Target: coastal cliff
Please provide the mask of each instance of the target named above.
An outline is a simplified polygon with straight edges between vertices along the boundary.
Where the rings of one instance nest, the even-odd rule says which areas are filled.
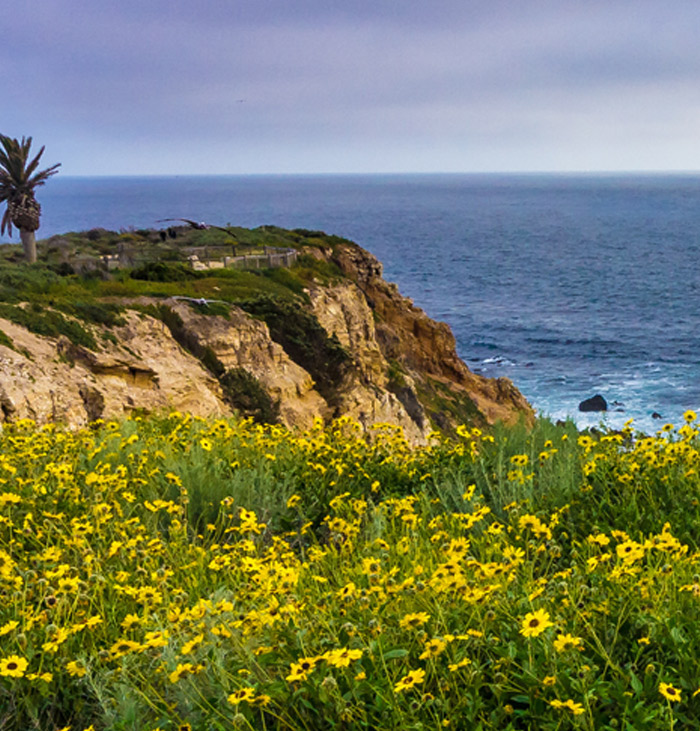
[[[367,427],[385,421],[402,427],[410,441],[421,442],[433,428],[449,432],[460,422],[480,426],[499,422],[532,421],[534,411],[508,379],[487,379],[472,373],[457,355],[454,338],[447,324],[434,321],[383,278],[381,262],[357,245],[343,239],[295,236],[301,264],[289,271],[297,294],[286,298],[267,292],[225,299],[231,278],[197,280],[198,291],[220,294],[221,299],[185,297],[190,290],[173,282],[163,287],[132,296],[113,282],[100,285],[99,306],[113,308],[118,314],[101,322],[80,320],[81,309],[63,307],[63,314],[55,313],[58,285],[48,285],[39,305],[31,299],[0,307],[0,422],[28,418],[41,422],[58,421],[79,427],[93,420],[118,418],[127,413],[178,410],[201,416],[227,416],[236,412],[298,428],[308,428],[316,417],[329,420],[346,414]],[[85,337],[75,337],[66,325],[65,334],[36,327],[38,320],[53,315],[79,328]],[[72,272],[71,288],[80,277]],[[291,285],[278,272],[276,279]]]

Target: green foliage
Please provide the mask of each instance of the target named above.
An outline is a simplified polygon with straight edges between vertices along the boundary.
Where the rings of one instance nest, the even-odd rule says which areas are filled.
[[[25,308],[7,304],[0,304],[0,316],[8,320],[24,327],[28,330],[38,335],[57,338],[62,335],[66,337],[74,344],[83,346],[92,350],[97,350],[98,346],[93,334],[84,328],[74,320],[65,318],[58,312],[48,309],[37,303]]]
[[[199,314],[211,316],[220,316],[229,319],[230,317],[231,308],[229,304],[220,301],[198,302],[199,301],[185,300],[188,306]]]
[[[389,360],[387,374],[389,390],[394,391],[400,390],[406,386],[405,372],[401,365],[396,360],[393,359]]]
[[[258,423],[267,424],[277,423],[279,416],[279,404],[275,403],[256,378],[242,367],[226,370],[219,378],[225,398],[232,407],[239,411],[242,416],[251,418]]]
[[[13,350],[16,350],[14,343],[10,337],[4,332],[0,329],[0,345],[7,347]]]
[[[61,277],[55,272],[40,263],[32,265],[22,264],[9,265],[2,262],[0,266],[0,301],[13,303],[22,301],[46,294],[54,289],[61,281]]]
[[[491,433],[460,426],[454,439],[436,438],[427,446],[410,447],[397,427],[377,426],[367,435],[347,417],[302,433],[235,420],[210,421],[175,413],[93,425],[79,432],[36,426],[26,420],[4,424],[0,434],[0,469],[8,481],[1,494],[0,551],[3,582],[24,588],[6,592],[0,607],[0,721],[8,731],[31,728],[160,729],[246,729],[340,731],[456,729],[462,731],[595,729],[649,731],[700,726],[698,574],[698,515],[700,439],[694,413],[683,426],[648,437],[631,431],[581,433],[540,420],[533,429],[499,427]]]
[[[314,315],[298,302],[262,296],[239,303],[240,307],[249,313],[263,320],[268,326],[272,339],[279,343],[293,360],[309,372],[314,380],[319,391],[331,404],[334,400],[336,391],[351,364],[351,358],[335,336],[329,337]]]
[[[483,416],[466,391],[460,392],[451,389],[438,380],[431,378],[426,378],[422,383],[417,385],[418,395],[431,421],[436,428],[447,433],[453,433],[451,423],[474,423],[483,424]]]
[[[334,262],[323,259],[319,259],[308,254],[300,254],[298,258],[293,270],[301,280],[308,282],[316,282],[326,285],[336,282],[342,279],[343,275],[340,269]]]
[[[162,320],[178,343],[197,358],[211,374],[219,380],[226,401],[244,416],[249,417],[260,423],[275,423],[278,418],[278,404],[275,403],[253,375],[241,368],[227,369],[211,348],[202,344],[196,334],[187,328],[180,315],[165,305],[150,307],[146,311]]]
[[[131,271],[131,275],[132,279],[155,282],[178,282],[203,278],[203,273],[194,270],[189,266],[183,263],[158,261],[147,263]]]
[[[70,303],[61,303],[57,305],[58,309],[83,321],[111,328],[117,326],[123,325],[127,322],[121,315],[124,311],[124,307],[117,304],[96,302],[74,302]]]
[[[293,271],[284,267],[275,267],[262,270],[262,276],[284,287],[294,294],[308,300],[305,290],[305,282],[300,279],[297,270]]]

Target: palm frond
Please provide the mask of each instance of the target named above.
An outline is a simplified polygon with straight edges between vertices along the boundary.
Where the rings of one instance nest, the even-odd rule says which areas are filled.
[[[34,196],[34,190],[59,170],[60,162],[40,171],[36,171],[46,147],[42,146],[36,155],[30,159],[32,137],[22,137],[21,140],[0,134],[0,202],[6,202],[7,207],[0,223],[0,233],[7,231],[11,236],[13,223],[21,230],[35,231],[38,227],[41,209]]]
[[[28,163],[32,140],[32,137],[22,137],[22,141],[0,134],[0,176],[4,171],[4,176],[7,180],[7,184],[13,187],[19,192],[31,193],[35,187],[43,184],[52,175],[56,173],[60,162],[42,171],[35,173],[45,149],[43,145],[37,155]]]
[[[0,235],[4,234],[6,229],[10,237],[12,234],[12,225],[9,206],[7,207],[0,223]]]

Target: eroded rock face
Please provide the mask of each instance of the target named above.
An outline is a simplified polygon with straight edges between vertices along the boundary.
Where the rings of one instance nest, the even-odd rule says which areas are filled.
[[[113,330],[119,345],[105,341],[101,352],[95,353],[65,340],[39,337],[12,323],[0,319],[0,329],[10,337],[19,352],[0,345],[0,420],[31,418],[38,422],[59,421],[75,426],[82,426],[98,418],[117,418],[136,410],[150,411],[175,408],[201,416],[218,416],[230,413],[221,399],[217,381],[208,374],[197,359],[182,350],[162,323],[151,317],[131,311],[125,314],[126,324]]]
[[[331,413],[327,403],[315,389],[313,379],[307,371],[290,359],[282,347],[272,340],[266,324],[249,316],[241,309],[232,306],[229,319],[196,313],[187,305],[177,300],[166,300],[165,304],[169,306],[181,317],[186,328],[203,346],[211,348],[226,369],[243,368],[255,377],[275,401],[279,402],[281,423],[289,427],[310,428],[316,415],[327,419]]]
[[[409,299],[402,296],[394,284],[386,282],[382,277],[382,265],[373,255],[356,245],[344,244],[326,255],[335,262],[346,276],[357,283],[374,315],[378,345],[385,358],[400,365],[413,380],[423,406],[437,425],[443,428],[458,421],[460,412],[467,414],[473,409],[471,420],[492,424],[498,421],[512,423],[524,418],[529,424],[534,421],[534,413],[530,405],[508,378],[489,379],[471,372],[457,354],[455,338],[447,324],[432,320]],[[454,416],[444,406],[450,406],[450,400],[454,405]]]
[[[487,379],[472,373],[457,355],[453,336],[447,324],[435,322],[382,278],[382,267],[376,258],[356,245],[344,244],[332,250],[313,249],[315,255],[337,263],[346,278],[327,286],[315,285],[309,289],[310,308],[328,335],[335,335],[350,356],[350,364],[326,401],[316,388],[310,373],[271,338],[267,325],[233,306],[228,317],[199,314],[179,298],[157,301],[176,312],[189,338],[214,353],[225,369],[242,368],[255,377],[268,394],[279,403],[280,420],[285,426],[307,428],[318,415],[326,420],[345,413],[367,427],[382,421],[402,426],[410,441],[422,442],[434,426],[448,430],[465,421],[479,424],[534,419],[531,407],[508,379]],[[118,418],[130,412],[175,409],[206,417],[232,415],[218,382],[196,357],[182,348],[161,321],[134,310],[126,310],[126,324],[110,330],[117,344],[101,337],[107,333],[96,326],[92,328],[101,347],[97,353],[64,340],[37,336],[3,319],[0,328],[13,340],[15,350],[0,345],[0,421],[29,417],[39,422],[60,421],[77,427],[99,418]],[[140,297],[139,305],[156,303]]]
[[[389,365],[378,344],[372,312],[362,292],[354,282],[342,282],[329,287],[315,287],[310,289],[309,294],[313,311],[321,325],[329,335],[335,335],[351,356],[352,364],[338,393],[338,412],[350,416],[367,427],[378,422],[387,422],[401,426],[410,441],[422,441],[430,431],[430,423],[417,398],[410,378],[405,385],[406,390],[415,401],[415,409],[408,410],[397,394],[389,390]]]

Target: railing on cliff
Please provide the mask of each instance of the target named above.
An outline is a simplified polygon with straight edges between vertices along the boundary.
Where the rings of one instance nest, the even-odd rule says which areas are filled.
[[[262,253],[252,253],[240,255],[235,254],[236,249],[232,247],[205,247],[189,247],[182,252],[193,269],[198,271],[223,268],[256,269],[291,267],[296,263],[299,252],[295,249],[264,246]],[[103,267],[109,270],[143,265],[161,260],[160,257],[146,255],[142,252],[135,252],[124,247],[116,254],[104,255],[99,258]],[[89,262],[82,262],[86,267]]]
[[[224,256],[220,259],[200,259],[198,254],[192,254],[188,258],[193,269],[198,270],[221,268],[256,269],[287,267],[293,266],[297,262],[298,250],[290,248],[265,247],[264,253],[235,256]]]

